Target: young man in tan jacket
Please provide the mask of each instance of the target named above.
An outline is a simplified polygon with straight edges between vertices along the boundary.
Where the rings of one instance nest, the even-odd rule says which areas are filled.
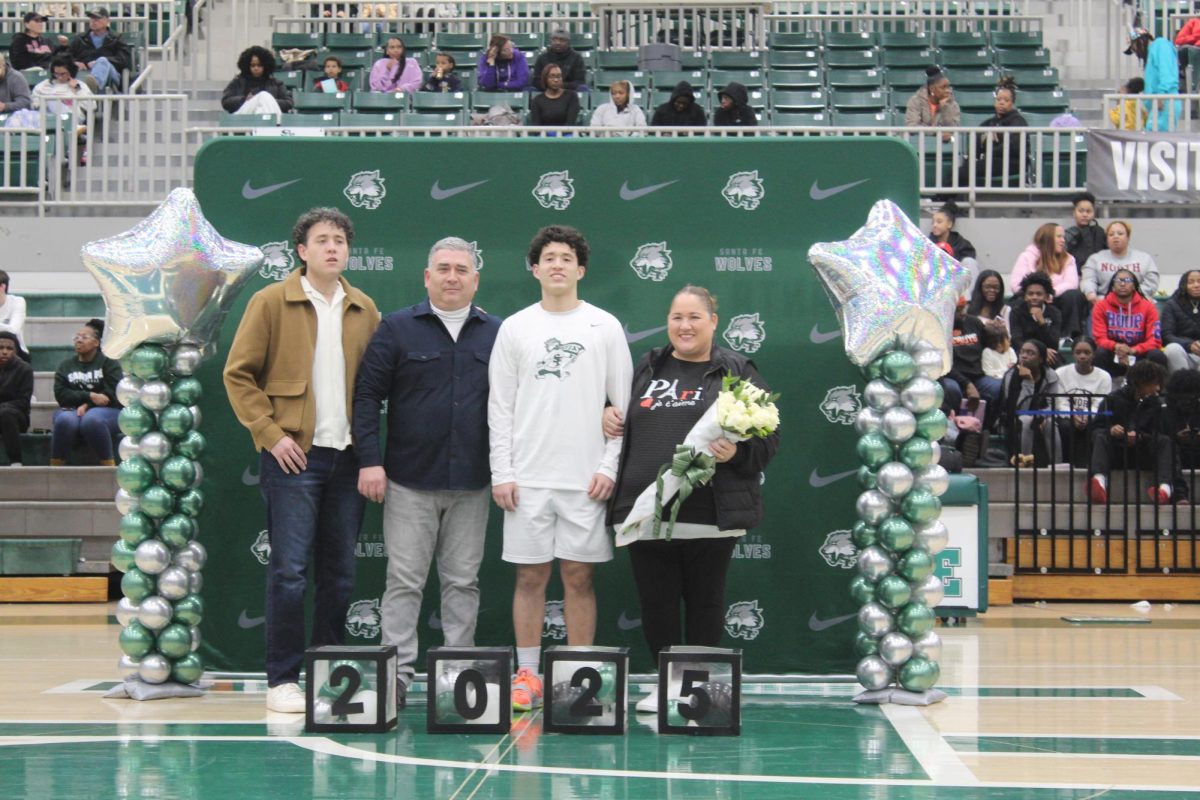
[[[298,681],[305,648],[304,599],[309,561],[314,563],[316,592],[311,646],[341,644],[355,577],[355,547],[366,503],[357,490],[359,463],[351,440],[351,410],[357,367],[381,316],[372,300],[342,278],[354,233],[350,219],[335,208],[315,208],[301,215],[292,231],[297,253],[305,265],[281,282],[258,291],[249,302],[232,344],[223,377],[237,419],[250,431],[260,455],[260,487],[267,509],[267,526],[271,549],[267,575],[266,634],[267,708],[272,711],[303,714],[305,702]]]

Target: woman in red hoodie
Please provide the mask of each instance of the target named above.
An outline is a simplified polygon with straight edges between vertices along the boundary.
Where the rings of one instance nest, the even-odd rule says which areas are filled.
[[[1095,365],[1115,376],[1123,376],[1129,367],[1139,358],[1148,359],[1166,367],[1168,362],[1161,348],[1159,317],[1155,303],[1142,295],[1137,277],[1131,270],[1121,269],[1115,273],[1110,284],[1108,293],[1097,301],[1092,313],[1092,331],[1097,343]]]

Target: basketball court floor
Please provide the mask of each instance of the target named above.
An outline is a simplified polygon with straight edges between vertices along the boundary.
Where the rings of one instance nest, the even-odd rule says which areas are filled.
[[[186,798],[194,800],[242,800],[246,798],[674,798],[914,798],[1025,798],[1046,799],[1200,797],[1200,605],[1155,606],[1145,615],[1124,604],[997,607],[980,620],[940,629],[945,643],[940,686],[950,694],[948,701],[928,708],[855,706],[855,685],[826,679],[775,677],[747,684],[743,700],[743,736],[733,738],[659,736],[652,725],[634,720],[626,737],[549,735],[541,731],[540,711],[518,716],[509,735],[430,735],[425,732],[424,693],[413,694],[396,730],[386,735],[305,735],[301,718],[265,712],[262,676],[217,676],[204,698],[142,702],[102,699],[115,680],[118,628],[110,606],[0,606],[0,798],[22,798]],[[1117,622],[1065,622],[1069,616],[1123,618]]]

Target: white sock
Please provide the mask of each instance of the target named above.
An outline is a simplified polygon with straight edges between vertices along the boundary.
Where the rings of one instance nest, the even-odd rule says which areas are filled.
[[[541,646],[536,646],[532,647],[516,647],[518,668],[527,668],[536,674],[539,672],[540,656]]]

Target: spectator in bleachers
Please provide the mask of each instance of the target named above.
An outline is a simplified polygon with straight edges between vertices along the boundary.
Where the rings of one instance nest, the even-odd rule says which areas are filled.
[[[570,91],[583,92],[589,91],[586,69],[582,56],[570,46],[569,32],[562,27],[552,30],[550,44],[537,58],[532,71],[534,88],[541,90],[546,88],[542,77],[546,66],[554,63],[560,67],[563,75],[564,88]]]
[[[968,313],[978,316],[985,321],[1001,325],[1008,330],[1011,307],[1005,303],[1005,288],[1003,278],[998,271],[988,269],[980,272],[975,283],[968,308]]]
[[[434,92],[456,92],[462,90],[462,83],[455,71],[457,65],[454,57],[450,53],[438,52],[435,58],[435,64],[425,82],[421,87],[421,91]]]
[[[1130,223],[1118,220],[1109,223],[1105,231],[1107,248],[1092,255],[1083,266],[1080,283],[1080,289],[1089,301],[1095,303],[1098,297],[1108,292],[1110,280],[1120,269],[1128,270],[1137,276],[1141,291],[1148,297],[1153,295],[1159,283],[1159,270],[1151,254],[1130,247],[1132,228]]]
[[[104,325],[100,319],[92,319],[81,328],[74,337],[75,356],[65,359],[56,371],[54,386],[55,399],[60,408],[55,412],[51,442],[51,466],[65,465],[73,444],[81,437],[97,456],[101,465],[114,465],[113,439],[118,432],[119,403],[116,397],[116,385],[124,375],[118,362],[104,355],[99,347]]]
[[[38,67],[48,70],[51,59],[57,52],[65,50],[70,40],[65,36],[59,34],[56,44],[52,44],[44,34],[47,17],[35,11],[25,13],[23,20],[24,30],[13,37],[9,52],[11,64],[17,71]]]
[[[1032,243],[1018,256],[1010,276],[1010,285],[1020,285],[1026,276],[1035,273],[1046,275],[1051,281],[1053,288],[1054,304],[1061,313],[1061,331],[1064,337],[1071,338],[1085,331],[1090,307],[1088,302],[1079,290],[1079,272],[1074,259],[1066,250],[1066,240],[1064,228],[1056,223],[1047,223],[1040,226],[1035,232]],[[1058,345],[1047,345],[1052,348]]]
[[[1006,135],[999,131],[993,133],[982,133],[977,136],[974,169],[976,183],[982,185],[1001,182],[1005,175],[1019,179],[1024,172],[1020,146],[1025,139],[1019,135]],[[1029,124],[1017,109],[1017,88],[1014,80],[1007,76],[1002,78],[995,91],[994,115],[980,123],[980,127],[1009,128],[1026,128]],[[962,165],[959,174],[959,184],[965,186],[970,182],[972,164],[968,161]],[[990,143],[991,165],[990,182],[987,170]],[[1004,152],[1007,145],[1008,152],[1006,161]]]
[[[1169,372],[1173,374],[1178,371],[1188,369],[1200,369],[1200,270],[1188,270],[1180,279],[1178,288],[1171,298],[1162,307],[1161,329],[1162,339],[1165,345],[1164,354],[1167,359]]]
[[[1048,352],[1044,357],[1051,367],[1056,367],[1060,360],[1057,350],[1062,336],[1062,313],[1053,303],[1054,292],[1051,280],[1045,273],[1035,272],[1025,276],[1019,286],[1020,301],[1014,307],[1008,322],[1014,346],[1019,353],[1025,341],[1038,340]]]
[[[20,434],[28,430],[30,421],[30,413],[34,382],[33,368],[18,356],[19,346],[16,335],[8,331],[0,330],[0,434],[10,466],[21,466]]]
[[[1145,125],[1146,117],[1146,111],[1139,111],[1139,101],[1134,96],[1142,94],[1145,88],[1144,78],[1134,77],[1121,86],[1119,92],[1124,95],[1131,96],[1109,110],[1110,120],[1115,128],[1132,131],[1141,129]]]
[[[31,108],[32,100],[30,88],[27,81],[22,73],[8,65],[6,56],[0,52],[0,113],[11,113]]]
[[[1021,414],[1022,411],[1047,411],[1052,409],[1052,396],[1060,393],[1059,375],[1048,365],[1048,350],[1044,343],[1036,339],[1029,339],[1020,347],[1017,364],[1006,374],[1003,384],[1000,419],[1014,466],[1046,465],[1057,462],[1063,454],[1059,433],[1052,416],[1041,414]]]
[[[630,81],[622,79],[613,81],[609,88],[610,101],[602,104],[593,111],[590,123],[591,127],[608,127],[639,128],[646,127],[647,123],[644,111],[632,101],[633,87]]]
[[[1066,229],[1066,251],[1071,254],[1082,277],[1083,267],[1092,255],[1106,248],[1107,242],[1104,230],[1095,218],[1096,211],[1095,207],[1096,201],[1095,196],[1089,192],[1084,192],[1072,198],[1074,225]]]
[[[1112,377],[1108,372],[1095,368],[1094,362],[1096,347],[1094,340],[1086,336],[1080,336],[1075,342],[1072,350],[1074,362],[1057,368],[1061,394],[1070,396],[1056,398],[1056,409],[1061,412],[1072,412],[1060,422],[1061,434],[1068,454],[1075,466],[1084,466],[1087,446],[1087,432],[1093,415],[1102,401],[1112,390]]]
[[[87,163],[87,151],[88,115],[94,111],[95,102],[86,99],[94,96],[87,84],[77,79],[78,67],[67,54],[60,54],[51,61],[50,79],[38,83],[33,93],[33,107],[49,114],[73,113],[74,117],[74,129],[78,143],[78,157],[81,165]]]
[[[1138,360],[1151,360],[1166,368],[1169,364],[1161,349],[1159,317],[1155,303],[1144,296],[1140,289],[1138,277],[1130,270],[1122,268],[1112,278],[1107,294],[1095,304],[1092,316],[1092,334],[1097,343],[1096,365],[1116,377],[1124,375],[1128,368]]]
[[[391,93],[398,92],[414,93],[422,84],[422,73],[416,59],[408,56],[406,46],[398,36],[391,36],[386,40],[385,57],[374,63],[369,76],[370,91]]]
[[[1108,395],[1102,402],[1089,434],[1091,439],[1091,458],[1089,468],[1088,492],[1093,503],[1102,504],[1107,502],[1110,471],[1115,460],[1122,467],[1139,470],[1142,483],[1154,503],[1169,503],[1173,492],[1174,454],[1170,438],[1163,433],[1163,405],[1160,394],[1166,381],[1166,373],[1161,365],[1148,361],[1139,361],[1130,368],[1125,384]]]
[[[981,398],[993,405],[999,398],[1000,381],[989,384],[983,381],[985,376],[982,365],[986,324],[976,316],[968,314],[968,299],[962,296],[957,304],[952,329],[952,367],[943,380],[943,387],[946,395],[944,404],[952,411],[958,412],[963,400],[973,409]]]
[[[978,270],[977,255],[974,245],[954,229],[960,210],[953,201],[946,201],[942,206],[933,212],[929,238],[964,266],[974,275]]]
[[[1149,43],[1144,71],[1145,95],[1175,95],[1180,93],[1179,64],[1177,53],[1169,39],[1159,37]],[[1146,130],[1155,131],[1168,131],[1174,129],[1178,121],[1183,120],[1183,105],[1181,100],[1159,100],[1150,102],[1151,108],[1145,123]]]
[[[985,324],[982,339],[984,347],[980,363],[985,376],[981,380],[989,384],[994,380],[995,393],[998,394],[1005,374],[1017,363],[1017,355],[1011,344],[1011,337],[1006,327],[996,324]]]
[[[340,78],[343,68],[342,60],[335,55],[327,55],[323,62],[323,76],[314,80],[314,90],[320,92],[327,92],[327,86],[329,92],[347,92],[351,89],[348,84]],[[332,80],[332,84],[326,83]]]
[[[1186,91],[1186,87],[1182,79],[1186,74],[1186,70],[1189,65],[1193,72],[1193,82],[1190,90],[1194,93],[1200,90],[1200,17],[1194,17],[1186,22],[1175,38],[1174,43],[1177,48],[1181,82],[1180,86]]]
[[[746,87],[738,82],[731,82],[718,93],[719,106],[714,111],[712,122],[714,127],[756,127],[758,122],[755,110],[748,105],[748,92]]]
[[[926,69],[927,80],[925,86],[917,90],[907,103],[905,114],[905,127],[934,127],[939,128],[956,127],[961,124],[961,110],[953,96],[949,78],[936,66],[931,66]],[[952,136],[951,132],[944,132],[942,137],[944,141],[950,141]]]
[[[525,90],[530,84],[529,66],[525,55],[515,47],[512,41],[501,34],[496,34],[491,37],[487,48],[480,56],[477,68],[477,86],[481,91],[494,92],[513,92]]]
[[[1173,374],[1168,379],[1166,387],[1166,408],[1163,417],[1163,430],[1171,438],[1178,456],[1175,467],[1192,470],[1200,469],[1200,373],[1195,370],[1184,370]],[[1189,486],[1176,471],[1174,498],[1184,500],[1190,495]]]
[[[111,31],[109,13],[106,8],[100,7],[86,11],[89,22],[89,31],[78,35],[69,42],[70,55],[81,71],[86,70],[96,80],[98,92],[120,87],[122,74],[132,66],[132,52],[120,35]]]
[[[580,107],[579,99],[577,93],[565,88],[562,71],[558,65],[552,63],[546,65],[541,76],[541,83],[546,87],[543,92],[531,98],[529,108],[529,124],[533,126],[571,126],[577,123]]]
[[[221,101],[224,109],[231,114],[272,114],[277,115],[293,110],[293,101],[290,89],[273,76],[276,66],[275,58],[270,51],[260,46],[251,46],[240,54],[237,62],[239,73],[225,88]]]
[[[673,90],[668,100],[656,108],[650,124],[655,127],[703,127],[708,123],[705,111],[696,101],[692,85],[687,81],[679,81]]]
[[[16,338],[18,352],[25,361],[29,360],[23,338],[23,328],[25,321],[27,308],[25,298],[10,294],[10,277],[7,272],[0,270],[0,332],[7,332],[13,334]]]

